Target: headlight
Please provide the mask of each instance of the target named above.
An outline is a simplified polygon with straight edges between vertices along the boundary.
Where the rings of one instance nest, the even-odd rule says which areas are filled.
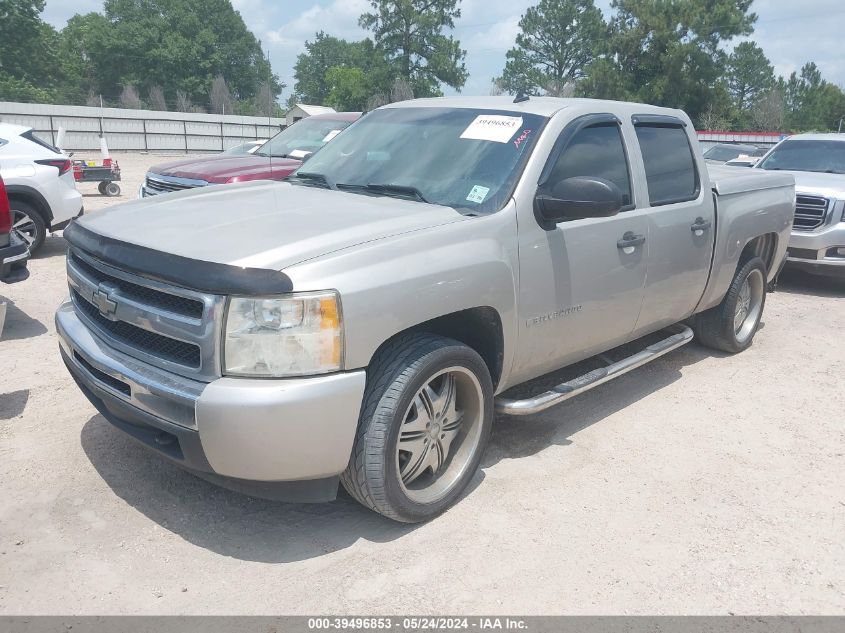
[[[224,373],[228,375],[262,377],[282,377],[320,374],[340,370],[342,362],[342,329],[340,305],[337,293],[331,292],[297,293],[289,295],[269,297],[230,297],[226,319],[224,353]]]

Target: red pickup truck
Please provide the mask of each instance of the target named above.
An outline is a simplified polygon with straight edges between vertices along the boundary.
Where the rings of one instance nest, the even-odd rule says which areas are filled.
[[[316,115],[301,120],[285,129],[268,141],[252,154],[242,155],[232,155],[220,154],[191,157],[154,166],[149,170],[139,191],[139,197],[145,197],[202,186],[267,179],[281,180],[287,177],[301,165],[302,159],[317,150],[361,116],[361,112],[342,112]]]

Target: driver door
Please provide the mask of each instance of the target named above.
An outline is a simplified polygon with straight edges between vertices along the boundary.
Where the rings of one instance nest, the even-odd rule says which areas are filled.
[[[646,280],[648,223],[645,211],[635,208],[631,181],[631,172],[622,125],[614,115],[604,114],[581,117],[564,128],[543,172],[544,191],[564,179],[579,176],[599,177],[614,182],[623,193],[623,210],[611,217],[570,220],[559,223],[550,230],[543,229],[530,211],[520,214],[519,235],[520,278],[519,299],[519,344],[513,368],[514,382],[526,380],[588,357],[625,342],[633,332],[642,304]],[[634,247],[625,244],[640,241]]]

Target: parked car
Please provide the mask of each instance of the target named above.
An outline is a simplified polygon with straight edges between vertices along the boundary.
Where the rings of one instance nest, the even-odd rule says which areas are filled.
[[[760,155],[761,149],[753,145],[737,144],[716,144],[706,150],[703,155],[707,163],[712,164],[724,164],[731,160],[736,159],[742,156],[749,156]],[[763,155],[766,150],[762,150]]]
[[[70,159],[59,150],[37,137],[31,128],[9,124],[0,123],[0,174],[4,178],[12,212],[13,226],[27,242],[31,253],[35,254],[43,244],[48,231],[58,231],[67,226],[72,219],[83,213],[82,197],[76,188]]]
[[[788,138],[777,145],[756,167],[762,170],[788,172],[795,177],[797,201],[793,229],[789,244],[787,266],[815,274],[845,278],[845,134],[799,134]]]
[[[139,198],[210,185],[242,182],[254,180],[283,180],[300,166],[303,159],[321,147],[349,125],[360,117],[361,113],[342,112],[311,116],[297,122],[283,130],[250,155],[234,155],[221,154],[181,159],[152,167],[139,191]]]
[[[225,155],[239,155],[254,154],[261,146],[267,142],[267,139],[257,139],[240,144],[230,148],[221,153]]]
[[[400,102],[372,111],[312,157],[287,183],[246,183],[131,202],[73,223],[67,231],[69,298],[55,314],[62,357],[84,393],[105,418],[160,455],[217,483],[256,495],[303,501],[333,500],[340,481],[357,501],[393,519],[414,523],[438,515],[457,500],[474,477],[490,434],[494,414],[531,415],[616,377],[697,338],[704,345],[734,354],[749,347],[759,326],[768,288],[785,254],[794,208],[794,187],[791,175],[719,167],[709,175],[688,117],[679,110],[608,101],[547,98],[451,97]],[[536,395],[518,396],[510,388],[611,349],[610,364]],[[618,346],[635,341],[638,352],[618,358]]]
[[[28,244],[18,232],[12,228],[12,220],[11,209],[3,178],[0,175],[0,281],[7,283],[24,279],[27,275],[26,269],[27,261],[30,256]]]

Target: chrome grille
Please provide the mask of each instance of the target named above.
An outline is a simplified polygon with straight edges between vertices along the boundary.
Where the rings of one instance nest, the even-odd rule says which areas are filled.
[[[824,224],[829,202],[826,198],[821,197],[801,195],[796,195],[796,209],[793,224],[793,228],[797,230],[810,231],[818,228]]]
[[[208,185],[208,181],[191,179],[148,173],[145,180],[144,187],[144,196],[151,196],[194,188]]]
[[[200,361],[200,351],[199,346],[160,335],[122,321],[114,321],[103,315],[97,307],[79,293],[73,290],[72,297],[77,310],[83,314],[100,329],[126,345],[144,352],[187,367],[199,367]]]
[[[219,376],[219,345],[221,316],[225,298],[168,285],[111,266],[73,248],[67,258],[68,281],[75,310],[88,329],[110,346],[128,355],[175,373],[198,380],[209,381]]]

